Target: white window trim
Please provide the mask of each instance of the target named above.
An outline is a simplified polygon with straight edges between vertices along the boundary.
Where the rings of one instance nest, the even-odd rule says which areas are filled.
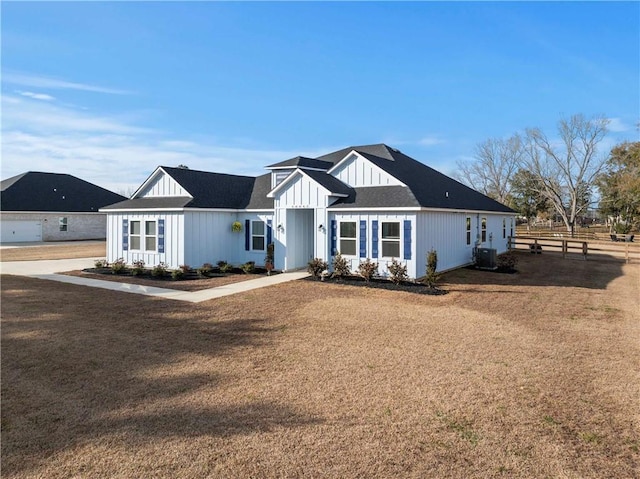
[[[402,222],[398,220],[399,221],[380,221],[379,232],[379,254],[381,259],[391,259],[396,258],[401,259],[403,255],[403,237]],[[384,226],[385,223],[396,223],[398,226],[399,236],[396,238],[386,239],[385,240],[383,236]],[[394,242],[398,242],[398,256],[384,256],[384,243],[391,243]]]
[[[132,251],[150,253],[157,253],[158,245],[158,220],[129,220],[129,250]],[[155,235],[146,235],[146,223],[151,222],[155,223]],[[146,240],[149,236],[150,239],[151,237],[155,238],[155,249],[146,249]],[[132,223],[139,222],[140,224],[140,234],[132,234]],[[131,239],[135,237],[139,238],[139,248],[133,248]]]
[[[358,258],[359,248],[358,249],[359,241],[359,235],[358,220],[338,220],[337,244],[336,248],[339,253],[343,256],[351,258]],[[355,237],[343,237],[341,234],[341,223],[353,223],[355,226]],[[354,254],[346,254],[341,251],[341,243],[343,239],[348,241],[352,241],[355,243]]]
[[[487,218],[482,216],[481,221],[481,243],[486,243],[487,241]]]
[[[472,244],[472,221],[471,217],[467,216],[465,220],[465,241],[467,246],[471,246]]]
[[[250,235],[250,251],[257,251],[262,252],[266,251],[267,241],[267,234],[266,236],[267,225],[265,221],[259,220],[251,220],[250,227],[251,228]],[[260,249],[254,249],[254,237],[262,237],[263,239],[264,248]],[[263,223],[263,235],[258,234],[254,234],[254,223]]]

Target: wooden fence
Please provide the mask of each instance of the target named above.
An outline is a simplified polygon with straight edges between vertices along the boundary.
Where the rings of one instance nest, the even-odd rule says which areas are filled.
[[[531,236],[524,236],[518,235],[515,237],[509,237],[509,249],[528,250],[533,253],[541,254],[548,253],[561,254],[563,258],[568,257],[581,257],[585,260],[590,259],[621,259],[628,263],[635,262],[640,262],[640,243],[634,242],[619,242],[570,238]]]

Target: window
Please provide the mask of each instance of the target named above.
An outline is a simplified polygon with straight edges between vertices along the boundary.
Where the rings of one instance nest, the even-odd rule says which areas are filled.
[[[356,222],[340,222],[340,229],[339,234],[340,238],[338,251],[343,255],[349,255],[356,256]]]
[[[64,232],[68,231],[68,218],[66,217],[60,217],[59,220],[59,231]]]
[[[157,239],[157,230],[156,221],[144,221],[144,235],[141,229],[141,221],[130,221],[129,228],[129,250],[143,250],[142,245],[145,251],[156,251]]]
[[[141,233],[140,226],[140,221],[131,221],[129,229],[129,248],[132,250],[140,250],[140,237]]]
[[[506,238],[506,220],[507,219],[503,218],[503,239]]]
[[[514,222],[513,218],[510,218],[510,237],[514,238],[513,237],[513,220]]]
[[[481,221],[481,242],[486,242],[487,225],[487,221],[486,217],[483,217]]]
[[[468,217],[466,219],[466,243],[467,245],[471,245],[471,219],[472,218]]]
[[[145,251],[156,251],[156,221],[145,221]]]
[[[252,250],[265,251],[265,226],[264,222],[260,221],[252,221],[252,227],[251,225],[252,235]]]
[[[400,257],[400,222],[382,222],[382,257]]]

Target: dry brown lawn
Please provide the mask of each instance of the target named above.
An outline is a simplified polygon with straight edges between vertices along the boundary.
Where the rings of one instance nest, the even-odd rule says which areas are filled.
[[[0,249],[0,261],[28,261],[48,259],[93,258],[100,259],[106,257],[106,241],[90,241],[86,242],[82,241],[73,244],[65,243],[56,244],[54,243],[44,246],[34,246]]]
[[[429,296],[299,281],[214,300],[197,305],[20,277],[2,276],[2,472],[4,478],[267,477],[636,478],[640,476],[640,268],[636,265],[600,263],[521,255],[520,274],[508,275],[459,270],[444,277],[447,296]]]

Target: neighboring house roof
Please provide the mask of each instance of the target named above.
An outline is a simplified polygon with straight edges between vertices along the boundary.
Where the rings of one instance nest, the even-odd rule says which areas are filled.
[[[333,163],[316,159],[309,158],[300,156],[274,164],[270,165],[265,168],[269,169],[292,168],[311,168],[324,170],[328,170],[333,164]]]
[[[73,212],[98,212],[99,209],[111,204],[122,201],[125,197],[71,175],[45,172],[28,172],[6,179],[0,183],[0,210],[5,211]]]

